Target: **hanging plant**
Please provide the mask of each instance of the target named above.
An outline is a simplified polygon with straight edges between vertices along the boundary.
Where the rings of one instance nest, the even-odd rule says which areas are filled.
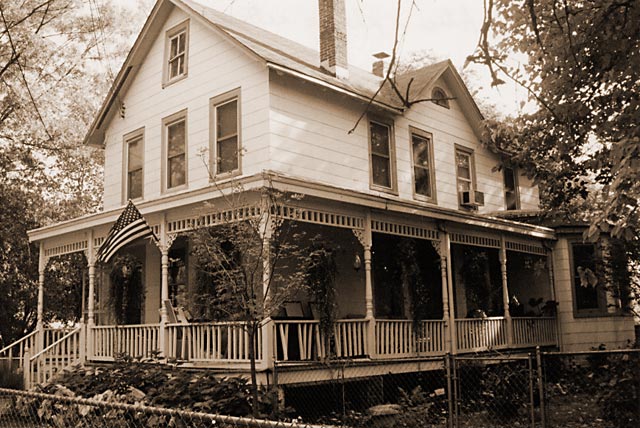
[[[131,255],[123,255],[114,257],[111,267],[110,276],[110,293],[109,306],[113,311],[115,318],[116,324],[139,324],[141,320],[142,303],[144,299],[144,290],[142,282],[142,266],[138,259]]]
[[[398,242],[396,250],[397,258],[399,264],[400,276],[403,287],[403,294],[408,295],[410,300],[409,305],[411,312],[411,316],[417,331],[421,321],[428,318],[429,308],[431,301],[431,293],[429,289],[429,284],[424,280],[422,271],[420,265],[417,260],[417,254],[416,245],[414,241],[410,239],[403,239]]]
[[[311,245],[307,268],[306,269],[306,281],[309,287],[309,293],[312,300],[315,304],[319,314],[320,330],[325,342],[325,349],[330,350],[329,345],[333,336],[333,329],[337,316],[338,308],[335,283],[338,272],[335,251],[325,242],[319,239],[314,239]]]

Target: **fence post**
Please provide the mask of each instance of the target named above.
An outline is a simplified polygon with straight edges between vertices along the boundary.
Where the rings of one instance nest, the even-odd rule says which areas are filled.
[[[533,360],[533,356],[530,352],[528,355],[528,361],[529,383],[529,390],[530,408],[531,424],[532,428],[535,428],[535,405],[534,390],[535,392],[534,385],[534,378],[533,367],[534,369]]]
[[[31,380],[30,371],[30,351],[29,347],[24,348],[23,360],[22,358],[23,364],[23,381],[25,390],[30,389]]]
[[[448,428],[454,428],[454,409],[453,402],[452,379],[452,372],[451,368],[452,360],[452,356],[448,351],[445,356],[445,363],[446,373],[447,387],[448,409]]]
[[[537,346],[536,349],[537,376],[538,380],[538,386],[540,402],[541,426],[543,428],[547,428],[546,421],[545,401],[544,390],[543,376],[542,367],[542,358],[541,351],[539,346]]]

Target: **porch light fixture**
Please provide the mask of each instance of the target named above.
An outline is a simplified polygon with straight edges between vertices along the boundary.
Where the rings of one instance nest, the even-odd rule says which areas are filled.
[[[359,254],[356,254],[355,257],[353,264],[353,267],[356,272],[359,271],[362,266],[362,263],[361,258]]]

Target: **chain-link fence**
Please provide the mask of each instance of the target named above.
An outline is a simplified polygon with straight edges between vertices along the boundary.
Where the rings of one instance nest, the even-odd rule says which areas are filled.
[[[315,427],[434,428],[500,428],[505,427],[560,428],[628,428],[640,426],[640,350],[630,351],[598,351],[582,353],[533,352],[527,355],[453,356],[426,359],[404,360],[393,363],[335,360],[313,365],[278,364],[272,378],[271,391],[276,391],[280,410],[274,414],[281,421],[214,415],[190,411],[81,399],[73,397],[0,389],[0,427],[281,427]]]

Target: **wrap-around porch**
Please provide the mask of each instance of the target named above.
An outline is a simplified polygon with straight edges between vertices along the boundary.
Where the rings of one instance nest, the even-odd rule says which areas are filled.
[[[410,214],[391,214],[374,210],[309,199],[294,206],[278,205],[277,211],[284,221],[296,221],[315,233],[326,234],[340,249],[336,292],[338,296],[338,317],[329,330],[323,329],[308,296],[297,296],[282,313],[264,320],[255,339],[257,369],[267,370],[277,363],[298,365],[334,358],[358,361],[389,360],[442,355],[446,353],[470,353],[558,345],[556,321],[553,312],[543,312],[537,303],[553,299],[553,272],[545,239],[553,239],[553,234],[510,222],[505,229],[481,227],[487,222],[463,222],[436,220]],[[108,299],[105,275],[95,263],[95,255],[106,234],[109,224],[40,241],[39,315],[44,304],[45,270],[49,258],[80,251],[86,255],[88,271],[87,297],[83,324],[56,341],[35,340],[29,354],[30,364],[35,366],[39,359],[55,359],[62,349],[74,349],[80,360],[98,362],[112,361],[124,355],[134,358],[155,358],[172,363],[221,369],[249,369],[249,334],[243,322],[207,320],[186,316],[178,310],[180,285],[188,295],[191,284],[178,284],[174,263],[180,253],[185,259],[184,272],[188,272],[188,246],[180,236],[197,225],[214,226],[230,218],[247,218],[260,210],[259,204],[193,217],[194,207],[182,207],[168,212],[144,214],[159,238],[158,244],[148,242],[135,249],[143,260],[144,299],[138,323],[116,324],[103,303]],[[407,254],[412,254],[411,276],[398,258],[407,260]],[[37,332],[45,332],[40,317]],[[174,242],[184,249],[178,254]]]

